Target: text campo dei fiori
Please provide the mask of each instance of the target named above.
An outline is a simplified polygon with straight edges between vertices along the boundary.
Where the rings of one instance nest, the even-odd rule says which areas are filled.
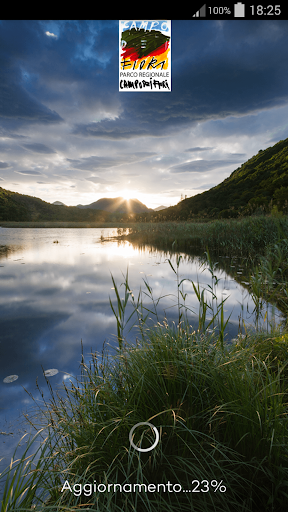
[[[119,21],[119,91],[127,91],[132,90],[134,91],[171,92],[171,20],[146,21],[140,20],[129,21]]]

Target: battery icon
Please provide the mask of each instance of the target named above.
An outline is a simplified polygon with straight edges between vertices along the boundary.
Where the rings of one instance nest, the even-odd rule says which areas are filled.
[[[237,4],[234,4],[234,17],[245,17],[245,4],[244,4],[241,2],[237,2]]]

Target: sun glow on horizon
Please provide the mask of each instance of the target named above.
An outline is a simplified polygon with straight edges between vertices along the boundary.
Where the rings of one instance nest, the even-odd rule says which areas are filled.
[[[151,194],[139,192],[138,190],[132,189],[124,189],[119,191],[117,194],[118,197],[123,197],[123,199],[128,201],[132,199],[138,200],[139,201],[149,208],[153,209],[163,204],[167,204],[167,199],[160,196],[159,197],[157,202],[157,195],[155,198],[155,194]],[[176,204],[176,202],[172,200],[171,202],[172,204]]]
[[[128,200],[133,199],[137,199],[137,191],[133,190],[125,189],[119,192],[119,196],[123,197],[123,199]]]

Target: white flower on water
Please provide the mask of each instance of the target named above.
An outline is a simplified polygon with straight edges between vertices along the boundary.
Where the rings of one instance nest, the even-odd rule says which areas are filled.
[[[10,383],[16,381],[18,379],[18,375],[11,375],[9,376],[8,376],[5,378],[3,380],[4,383]]]

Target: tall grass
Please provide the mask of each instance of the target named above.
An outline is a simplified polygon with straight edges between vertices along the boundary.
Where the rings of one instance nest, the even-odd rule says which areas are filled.
[[[35,498],[39,493],[38,481],[41,473],[44,479],[45,471],[49,472],[50,464],[49,455],[46,459],[45,454],[49,448],[49,444],[45,442],[40,444],[35,450],[36,441],[39,445],[38,439],[41,435],[44,429],[40,429],[33,438],[28,439],[26,447],[23,454],[20,459],[16,459],[16,449],[9,465],[1,475],[1,481],[4,482],[3,495],[1,503],[1,512],[13,510],[26,510],[26,506],[31,511],[31,506]],[[19,443],[20,444],[28,434],[24,434]],[[34,450],[31,455],[29,452],[32,447]]]
[[[177,251],[193,251],[197,250],[203,252],[208,247],[210,252],[225,253],[255,258],[259,253],[264,254],[265,249],[272,244],[277,243],[279,239],[288,238],[288,216],[277,218],[270,216],[252,217],[238,219],[218,220],[207,222],[180,222],[136,223],[130,227],[130,234],[122,237],[128,240],[144,244],[152,244],[163,249],[170,248],[173,241],[177,240]]]
[[[278,306],[287,316],[288,312],[288,237],[277,240],[277,243],[271,244],[266,250],[264,255],[260,257],[259,263],[255,270],[251,280],[252,283],[257,281],[256,274],[258,274],[258,285],[260,289],[260,292],[265,299],[275,302]]]
[[[212,262],[207,253],[206,258],[211,272],[210,301],[196,283],[191,283],[199,302],[200,327],[196,332],[190,325],[178,274],[181,258],[176,258],[176,266],[170,261],[171,270],[177,274],[177,289],[178,325],[157,321],[157,301],[148,282],[144,280],[144,291],[150,298],[151,306],[145,304],[140,291],[137,296],[130,288],[127,273],[123,280],[124,294],[113,278],[116,302],[111,302],[117,323],[117,336],[119,345],[117,350],[104,346],[101,354],[91,353],[88,360],[82,355],[80,376],[56,394],[51,390],[51,400],[43,404],[43,424],[47,437],[42,446],[43,451],[32,474],[36,480],[23,499],[16,483],[24,478],[23,458],[17,463],[14,481],[7,484],[1,512],[27,510],[64,511],[81,510],[153,512],[164,511],[279,512],[285,510],[288,500],[288,432],[287,428],[288,368],[288,335],[280,332],[247,334],[232,345],[225,344],[225,322],[222,303],[215,304],[217,282]],[[139,452],[129,443],[129,432],[138,422],[151,422],[157,429],[161,440],[151,452]],[[133,441],[138,447],[147,448],[155,441],[153,431],[146,425],[136,429]],[[126,311],[130,302],[138,330],[134,343],[128,343],[124,337],[127,330]],[[214,311],[215,330],[208,331],[206,313]],[[151,328],[151,314],[156,324]]]

